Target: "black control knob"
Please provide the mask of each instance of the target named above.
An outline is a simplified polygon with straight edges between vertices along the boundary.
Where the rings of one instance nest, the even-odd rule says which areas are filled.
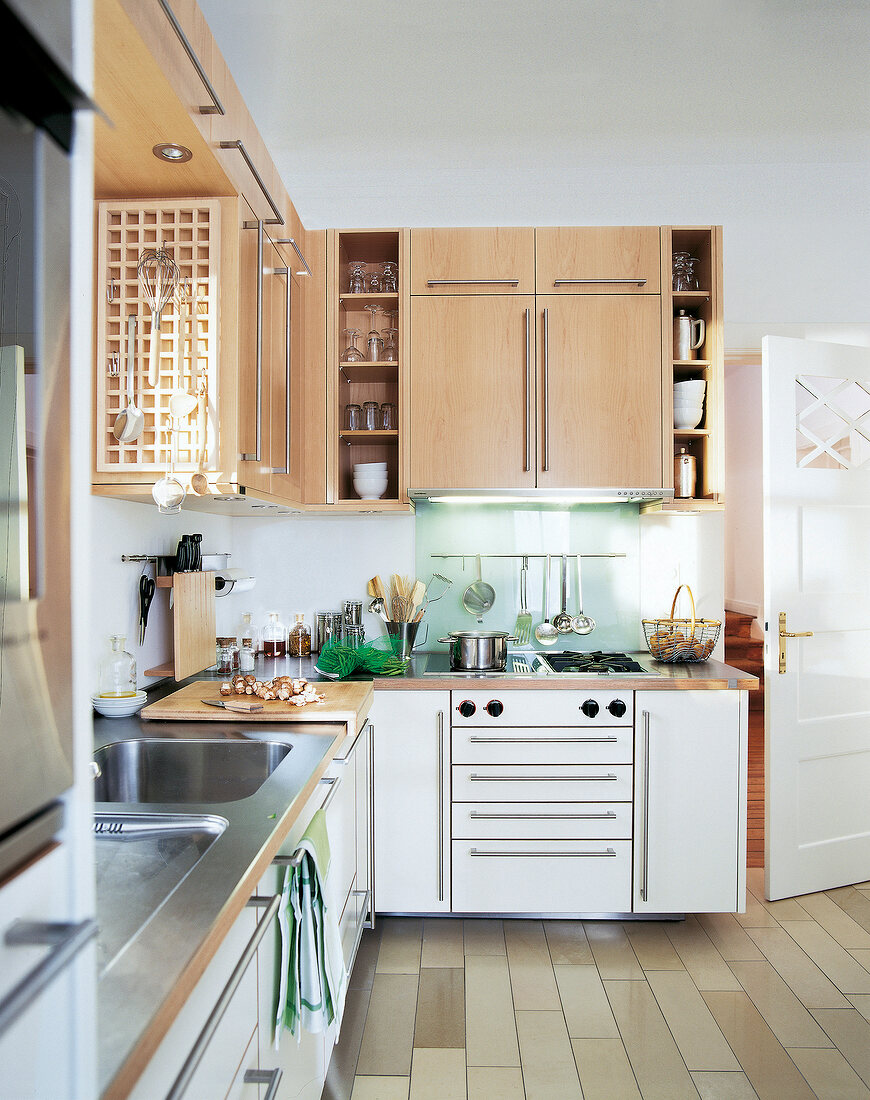
[[[620,699],[615,699],[608,703],[607,709],[614,717],[619,718],[623,717],[625,715],[627,708],[625,702]]]
[[[584,714],[589,718],[594,718],[599,714],[599,703],[593,699],[588,699],[582,703],[580,708]]]
[[[474,715],[476,711],[476,704],[470,700],[464,700],[458,705],[457,709],[463,718],[469,718]]]
[[[486,704],[485,709],[490,716],[496,718],[502,714],[504,710],[504,705],[500,700],[495,699],[490,701]]]

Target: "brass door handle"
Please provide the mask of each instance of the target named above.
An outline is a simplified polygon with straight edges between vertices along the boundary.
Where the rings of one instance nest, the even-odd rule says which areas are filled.
[[[778,668],[779,674],[783,674],[787,671],[786,662],[786,638],[796,638],[813,637],[813,631],[801,632],[789,632],[786,630],[787,620],[786,613],[782,611],[779,615],[779,664]]]

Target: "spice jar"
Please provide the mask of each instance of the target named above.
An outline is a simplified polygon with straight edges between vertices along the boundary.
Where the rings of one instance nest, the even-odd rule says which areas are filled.
[[[288,638],[288,648],[290,656],[301,657],[309,656],[311,651],[311,636],[309,628],[304,624],[304,615],[296,612],[294,625],[290,630]]]
[[[265,656],[271,658],[284,657],[286,653],[286,641],[287,635],[286,628],[279,620],[277,612],[270,612],[268,621],[265,626],[263,633],[263,652]]]
[[[218,637],[216,641],[217,671],[219,675],[228,676],[240,671],[240,657],[238,645],[234,637]]]
[[[236,639],[240,649],[247,643],[255,654],[259,649],[259,632],[257,627],[253,623],[253,616],[252,612],[244,612],[237,630]]]
[[[136,666],[135,658],[124,649],[126,639],[125,635],[111,635],[109,641],[109,650],[99,665],[99,694],[101,698],[123,698],[135,696],[137,689]]]

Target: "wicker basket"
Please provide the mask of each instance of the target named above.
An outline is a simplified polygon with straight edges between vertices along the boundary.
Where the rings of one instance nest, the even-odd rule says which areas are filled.
[[[708,659],[717,641],[721,628],[721,621],[697,618],[692,591],[688,585],[681,585],[677,588],[673,601],[670,614],[667,618],[642,620],[646,643],[652,656],[660,660],[671,663],[684,662],[700,662]],[[692,610],[692,619],[677,619],[673,617],[680,591],[684,586],[689,596]]]

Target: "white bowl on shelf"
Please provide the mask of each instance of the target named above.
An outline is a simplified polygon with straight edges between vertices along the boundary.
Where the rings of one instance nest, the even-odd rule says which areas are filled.
[[[100,714],[107,717],[128,717],[139,711],[147,703],[147,693],[139,689],[134,696],[110,697],[92,696],[92,706]]]
[[[366,477],[371,476],[375,474],[386,473],[388,469],[388,464],[385,460],[384,462],[358,463],[353,466],[354,475]]]
[[[700,424],[703,417],[703,408],[690,407],[686,409],[674,408],[673,419],[675,429],[682,430],[694,429]]]
[[[706,382],[703,380],[686,380],[673,384],[673,393],[675,399],[703,399],[706,389]]]
[[[376,500],[381,498],[385,493],[387,486],[387,474],[385,470],[381,475],[365,477],[354,476],[353,481],[354,489],[359,497],[364,500]]]

